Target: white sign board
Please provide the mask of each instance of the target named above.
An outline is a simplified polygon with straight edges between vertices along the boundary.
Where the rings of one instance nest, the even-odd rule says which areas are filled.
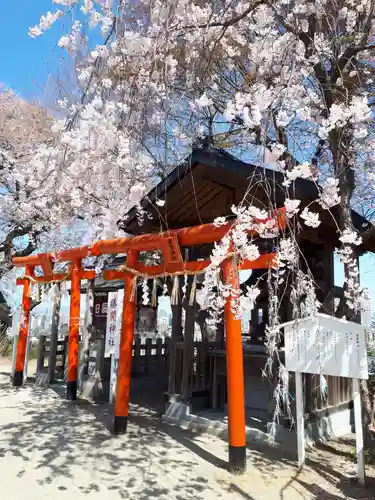
[[[105,354],[105,358],[114,355],[117,360],[118,359],[122,316],[123,300],[124,290],[119,290],[116,292],[109,292],[108,297],[107,322],[106,325]]]
[[[13,314],[12,319],[12,326],[10,331],[9,336],[14,337],[16,337],[17,336],[19,332],[19,328],[21,320],[22,313],[21,309],[17,309]]]
[[[305,436],[302,373],[319,374],[351,378],[353,383],[353,394],[356,436],[357,464],[357,475],[361,484],[365,484],[365,470],[360,391],[360,379],[368,379],[368,365],[366,347],[366,328],[361,325],[319,313],[315,316],[301,319],[283,324],[285,339],[285,362],[287,370],[295,372],[298,457],[299,467],[303,466],[305,462]]]
[[[310,317],[283,324],[285,337],[285,361],[287,370],[297,372],[363,379],[368,379],[368,367],[366,347],[366,336],[365,329],[362,325],[335,318],[324,314],[317,314],[316,317]]]
[[[105,353],[105,357],[111,357],[110,380],[109,402],[112,404],[116,389],[117,375],[117,369],[119,354],[121,330],[122,314],[123,306],[124,290],[119,290],[116,292],[110,292],[108,295],[108,304],[107,315],[106,332]]]

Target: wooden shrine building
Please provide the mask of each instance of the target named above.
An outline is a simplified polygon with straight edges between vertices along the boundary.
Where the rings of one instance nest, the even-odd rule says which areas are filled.
[[[207,223],[220,216],[230,217],[232,205],[253,204],[260,208],[283,207],[287,190],[283,185],[284,177],[280,172],[244,163],[226,152],[209,144],[203,144],[144,197],[141,206],[150,214],[139,226],[136,206],[125,217],[121,227],[129,234],[136,235],[155,232]],[[210,332],[205,322],[207,315],[196,302],[191,307],[186,301],[172,306],[172,335],[169,383],[169,401],[182,401],[189,405],[193,412],[204,409],[225,410],[227,397],[225,350],[225,332],[222,324],[215,333]],[[262,373],[267,358],[264,333],[267,322],[268,296],[265,270],[254,270],[246,284],[253,284],[263,275],[262,291],[251,314],[250,324],[242,330],[243,338],[246,416],[259,418],[265,423],[272,420],[274,407],[274,380],[263,378]],[[298,241],[303,257],[315,280],[317,297],[322,305],[321,312],[332,315],[337,313],[337,304],[344,291],[334,285],[334,250],[339,247],[337,228],[331,214],[323,210],[316,202],[309,207],[316,212],[320,212],[321,225],[316,229],[298,226]],[[313,439],[320,436],[349,430],[351,419],[351,380],[328,376],[328,397],[324,401],[321,396],[318,377],[305,374],[304,378],[306,419]],[[315,201],[318,197],[318,188],[313,181],[297,178],[293,186],[293,198],[301,200],[301,208]],[[291,284],[287,280],[279,312],[280,322],[292,320],[291,304],[289,297]],[[194,258],[209,258],[212,245],[202,245],[185,250],[194,254]],[[353,211],[353,220],[356,228],[361,231],[368,222],[360,215]],[[259,240],[262,251],[271,251],[272,241]],[[375,241],[370,241],[364,251],[375,251]],[[198,332],[201,338],[200,342],[194,342],[194,335]],[[292,396],[294,390],[292,379],[290,391]],[[163,200],[165,204],[158,204],[156,200]]]

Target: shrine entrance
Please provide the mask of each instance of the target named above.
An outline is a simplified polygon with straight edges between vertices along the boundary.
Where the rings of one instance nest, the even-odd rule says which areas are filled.
[[[190,288],[196,275],[200,274],[211,264],[210,260],[188,260],[183,258],[181,249],[220,241],[237,221],[233,220],[218,227],[210,224],[165,232],[97,242],[90,246],[61,251],[55,254],[47,253],[13,259],[14,266],[25,268],[25,276],[16,282],[23,287],[23,318],[20,325],[13,385],[18,386],[22,384],[30,313],[30,289],[33,283],[49,283],[70,280],[71,284],[70,315],[67,375],[67,398],[74,401],[77,397],[77,387],[79,355],[81,279],[91,280],[95,280],[95,271],[84,268],[84,258],[93,256],[126,254],[126,259],[118,269],[104,271],[104,280],[123,280],[124,289],[117,375],[116,399],[114,411],[114,434],[126,433],[128,419],[136,312],[137,280],[155,279],[168,276],[173,276],[172,298],[179,295],[179,277],[187,276]],[[275,264],[275,253],[262,254],[256,260],[241,260],[236,257],[236,252],[232,251],[222,263],[221,269],[224,282],[230,285],[231,292],[226,299],[225,313],[228,416],[229,438],[229,469],[234,473],[244,473],[246,461],[246,448],[243,357],[241,327],[241,320],[236,317],[231,306],[232,294],[236,294],[239,288],[238,271],[242,269],[267,269]],[[278,230],[285,229],[286,219],[282,208],[267,219],[258,220],[254,219],[254,228],[268,223]],[[148,265],[140,261],[139,256],[141,251],[157,251],[161,253],[163,263],[159,265]],[[69,263],[69,272],[64,274],[55,272],[54,264],[63,262]],[[187,360],[183,360],[184,367],[183,384],[188,379]],[[249,236],[256,237],[258,233],[254,230],[249,232]],[[40,265],[41,273],[35,272]],[[177,298],[173,303],[178,304]]]

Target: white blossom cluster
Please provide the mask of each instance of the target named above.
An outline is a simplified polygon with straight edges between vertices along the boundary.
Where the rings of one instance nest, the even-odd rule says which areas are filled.
[[[71,192],[72,204],[84,206],[88,197],[90,208],[86,212],[94,212],[95,199],[105,199],[101,225],[109,224],[111,229],[100,234],[109,234],[115,230],[108,211],[116,212],[115,218],[120,219],[128,205],[117,200],[128,198],[133,182],[143,183],[152,176],[155,156],[159,154],[155,147],[145,143],[145,133],[165,134],[168,121],[179,141],[188,146],[202,132],[203,114],[207,109],[216,109],[227,122],[241,124],[241,136],[268,136],[273,125],[292,131],[297,121],[305,121],[305,130],[328,139],[332,132],[348,127],[353,128],[353,147],[367,137],[371,114],[366,93],[352,95],[345,102],[334,102],[326,111],[324,98],[315,84],[317,64],[327,65],[333,53],[333,43],[323,29],[317,30],[310,46],[299,33],[308,33],[310,16],[315,16],[323,24],[326,14],[325,3],[314,3],[304,0],[293,6],[283,0],[276,0],[271,4],[245,0],[223,0],[217,7],[190,0],[129,2],[78,0],[60,0],[52,2],[61,8],[42,17],[40,23],[30,31],[34,36],[40,35],[62,17],[73,18],[69,31],[60,38],[58,45],[74,56],[82,45],[87,47],[87,56],[78,65],[78,76],[84,98],[77,104],[72,105],[67,120],[60,124],[61,136],[59,147],[48,160],[52,170],[63,161],[65,171],[59,170],[59,176],[76,180],[82,171],[86,186],[84,195],[81,184]],[[284,185],[289,188],[297,178],[316,180],[308,160],[287,169],[283,155],[287,148],[279,139],[266,147],[264,160],[278,165],[285,173]],[[336,16],[342,30],[351,30],[350,26],[358,21],[358,11],[351,1],[345,0]],[[320,203],[326,210],[340,202],[336,180],[332,177],[332,183],[324,185]],[[88,184],[99,186],[108,175],[121,188],[115,202],[103,193],[93,193],[95,189],[87,189]],[[236,75],[239,57],[246,61],[247,72],[236,87],[224,87],[220,84],[221,74]],[[317,215],[305,209],[302,214],[307,226],[318,227]],[[98,28],[103,32],[103,44],[90,44],[90,31]],[[185,110],[186,120],[179,124],[174,117],[181,116],[178,106]],[[344,75],[338,75],[336,85],[345,89]],[[344,52],[349,43],[343,35],[340,51]],[[362,1],[362,13],[369,9],[370,2]],[[206,58],[209,62],[202,73],[201,63]],[[284,19],[284,28],[280,29],[280,19]],[[194,119],[189,119],[189,108]],[[351,42],[359,45],[363,40]],[[105,189],[111,190],[111,182]]]

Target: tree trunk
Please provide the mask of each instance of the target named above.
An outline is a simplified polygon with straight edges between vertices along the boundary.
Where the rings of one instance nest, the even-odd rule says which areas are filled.
[[[341,201],[338,207],[338,223],[342,234],[346,229],[355,233],[350,203],[355,186],[355,182],[354,173],[350,167],[349,159],[350,157],[350,131],[341,132],[335,129],[330,134],[330,145],[332,153],[335,173],[339,181],[339,186]],[[363,415],[363,423],[364,445],[372,460],[375,460],[375,440],[370,428],[373,421],[373,415],[374,409],[372,403],[368,385],[366,380],[361,380],[361,395]],[[344,296],[352,294],[353,287],[359,287],[358,249],[354,244],[343,243],[341,250],[343,251],[345,260],[344,265]],[[344,299],[342,311],[349,321],[360,322],[360,311],[357,307],[349,308],[346,300]],[[351,289],[349,289],[349,283],[351,283]],[[357,267],[358,274],[355,273]]]

